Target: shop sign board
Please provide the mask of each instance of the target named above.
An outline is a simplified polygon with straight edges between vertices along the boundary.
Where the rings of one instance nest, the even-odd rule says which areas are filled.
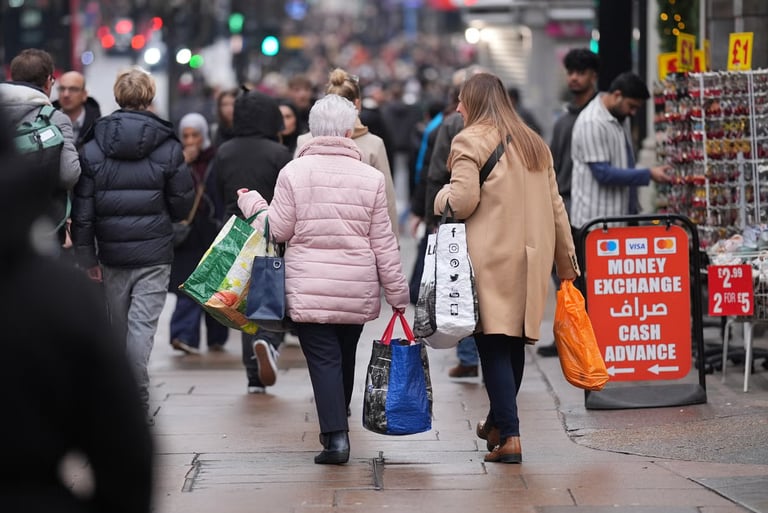
[[[737,33],[730,33],[729,38],[728,56],[727,71],[746,71],[751,69],[752,65],[753,40],[754,36],[754,32],[741,32]]]
[[[751,265],[746,264],[737,265],[711,265],[707,267],[708,283],[709,316],[752,316],[754,309],[754,291]]]
[[[679,226],[614,227],[593,230],[586,236],[586,277],[588,311],[601,352],[612,381],[671,380],[686,377],[691,369],[692,349],[689,249],[687,232]]]

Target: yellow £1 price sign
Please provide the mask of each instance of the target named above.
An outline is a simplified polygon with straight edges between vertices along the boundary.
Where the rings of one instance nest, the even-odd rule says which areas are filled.
[[[677,37],[677,66],[679,72],[693,71],[695,63],[694,57],[696,36],[689,34],[679,33]]]
[[[729,38],[728,60],[727,69],[730,71],[742,71],[751,69],[753,46],[753,42],[754,32],[740,32],[738,33],[730,33]]]

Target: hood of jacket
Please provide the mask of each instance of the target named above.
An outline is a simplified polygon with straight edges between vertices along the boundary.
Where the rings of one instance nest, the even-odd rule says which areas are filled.
[[[319,136],[311,139],[299,149],[296,158],[309,155],[342,155],[362,161],[362,155],[357,145],[350,138],[326,136]]]
[[[118,110],[112,114],[97,120],[86,142],[91,139],[95,139],[98,145],[107,157],[118,160],[141,160],[150,155],[156,148],[169,139],[174,139],[178,141],[171,123],[161,119],[149,111],[138,111]]]
[[[24,118],[30,111],[35,110],[44,105],[52,105],[49,97],[40,89],[30,84],[19,82],[8,82],[0,84],[0,106],[11,123],[16,124]]]
[[[250,91],[236,98],[234,109],[233,128],[234,136],[259,136],[277,141],[279,132],[283,129],[283,121],[282,114],[275,99],[258,91]]]

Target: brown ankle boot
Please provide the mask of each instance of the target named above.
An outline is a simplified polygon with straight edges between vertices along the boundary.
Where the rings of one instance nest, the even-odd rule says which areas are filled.
[[[487,421],[481,421],[477,423],[476,431],[477,437],[486,441],[487,451],[492,451],[500,443],[500,432],[498,428],[490,425]]]
[[[490,453],[485,456],[484,461],[489,462],[514,463],[522,463],[522,452],[519,436],[511,436],[506,439],[503,444],[495,447]]]
[[[478,365],[465,366],[460,364],[450,369],[449,370],[448,375],[452,378],[461,378],[478,377]]]

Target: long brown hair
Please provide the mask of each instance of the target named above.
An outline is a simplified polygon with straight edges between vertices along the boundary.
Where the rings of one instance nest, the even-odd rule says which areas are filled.
[[[510,143],[521,159],[526,168],[531,171],[545,170],[549,167],[551,156],[548,147],[541,137],[526,125],[515,111],[502,82],[497,76],[487,73],[479,73],[472,76],[465,81],[460,93],[460,100],[465,110],[465,127],[477,124],[490,125],[496,127],[503,139],[511,137]]]

